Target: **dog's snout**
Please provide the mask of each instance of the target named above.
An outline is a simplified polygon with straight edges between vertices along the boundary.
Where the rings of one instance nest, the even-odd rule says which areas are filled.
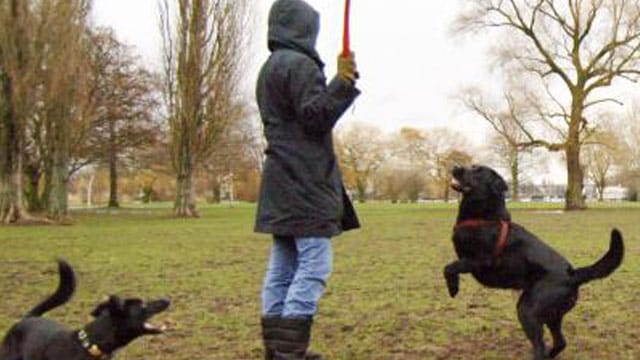
[[[149,312],[153,314],[159,313],[164,311],[170,307],[171,303],[169,299],[163,298],[158,300],[152,301],[147,303],[146,307]]]
[[[458,176],[462,174],[464,172],[464,168],[462,166],[456,165],[452,168],[451,172],[454,176]]]

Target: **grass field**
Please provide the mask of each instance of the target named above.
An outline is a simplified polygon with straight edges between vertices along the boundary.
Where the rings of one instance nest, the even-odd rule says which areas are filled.
[[[261,344],[259,330],[259,292],[269,247],[268,237],[252,234],[254,207],[247,205],[233,207],[221,206],[203,209],[203,218],[195,220],[169,219],[167,209],[131,209],[110,213],[99,211],[75,213],[76,225],[60,227],[0,227],[0,334],[35,303],[55,288],[57,279],[53,258],[63,256],[74,265],[79,278],[79,290],[72,302],[48,315],[73,327],[84,325],[94,305],[107,294],[140,295],[149,298],[168,296],[173,302],[171,310],[159,317],[172,326],[165,336],[138,340],[121,352],[116,359],[173,359],[261,359]],[[467,276],[463,276],[460,295],[454,300],[449,298],[441,275],[443,266],[455,258],[450,238],[455,212],[453,205],[422,204],[412,205],[371,204],[358,207],[364,229],[340,237],[335,242],[335,267],[314,331],[314,348],[335,359],[528,359],[530,346],[520,329],[515,312],[517,292],[484,289]],[[640,206],[600,207],[588,211],[565,214],[555,210],[553,205],[517,204],[512,212],[515,221],[523,224],[579,266],[590,264],[607,251],[610,228],[619,227],[625,236],[627,250],[624,265],[611,278],[582,287],[579,305],[566,317],[565,330],[569,344],[561,359],[640,359],[640,334],[637,324],[640,316]]]

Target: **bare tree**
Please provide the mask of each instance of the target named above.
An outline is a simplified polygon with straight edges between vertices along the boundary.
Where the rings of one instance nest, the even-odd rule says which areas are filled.
[[[598,194],[598,201],[604,201],[604,191],[608,184],[608,183],[614,163],[613,156],[608,150],[610,150],[605,146],[599,146],[593,145],[584,149],[583,157],[587,175],[594,185]]]
[[[619,181],[630,189],[630,198],[638,201],[640,192],[640,104],[636,103],[626,115],[622,116],[622,122],[616,126],[613,130],[620,146],[620,151],[617,158],[617,163],[620,168]]]
[[[177,0],[177,20],[175,24],[171,21],[173,10],[168,0],[161,0],[161,29],[164,42],[164,90],[171,135],[171,145],[174,167],[177,174],[177,193],[174,207],[176,216],[192,217],[198,216],[195,200],[194,178],[196,170],[203,160],[209,157],[229,122],[239,118],[244,104],[239,98],[240,77],[243,71],[243,56],[246,49],[250,5],[248,0]]]
[[[491,136],[487,147],[491,153],[489,158],[496,168],[505,170],[509,175],[509,185],[512,201],[519,201],[521,194],[523,185],[531,181],[533,175],[542,170],[546,164],[546,159],[540,152],[533,149],[523,149],[519,147],[515,147],[501,136],[496,133]]]
[[[387,143],[381,130],[377,127],[360,123],[354,123],[345,128],[341,128],[337,136],[336,146],[341,166],[345,173],[345,177],[348,186],[354,186],[357,192],[357,197],[360,202],[365,202],[367,190],[372,183],[372,178],[374,174],[380,167],[388,156],[388,148]]]
[[[424,193],[428,180],[436,184],[437,192],[436,197],[448,200],[450,196],[451,170],[454,165],[466,165],[471,163],[472,157],[468,154],[469,142],[461,133],[445,128],[436,128],[428,130],[423,130],[412,128],[403,128],[395,136],[390,146],[391,150],[387,162],[392,162],[397,174],[402,177],[403,181],[385,182],[389,184],[402,183],[410,200],[417,200]],[[388,169],[384,173],[389,174]]]
[[[531,154],[531,149],[522,145],[527,139],[520,126],[527,128],[535,115],[531,106],[527,104],[525,90],[516,86],[504,94],[503,104],[496,104],[488,102],[485,95],[478,89],[470,88],[464,90],[461,96],[461,100],[465,107],[490,124],[495,132],[489,143],[489,147],[500,164],[508,170],[511,178],[511,196],[514,201],[519,200],[519,190],[523,174],[523,162],[526,155]]]
[[[407,166],[413,169],[419,169],[426,172],[426,168],[431,156],[429,152],[428,139],[427,132],[420,129],[405,127],[398,132],[392,145],[392,153],[400,157],[405,161]]]
[[[95,134],[90,138],[80,138],[82,144],[91,145],[90,149],[83,150],[84,162],[77,161],[73,170],[77,171],[81,165],[99,161],[105,163],[109,170],[109,198],[108,207],[119,208],[118,191],[118,169],[127,154],[154,142],[159,132],[158,124],[154,122],[154,110],[158,104],[155,97],[153,75],[139,65],[139,59],[132,55],[131,49],[118,41],[109,29],[101,29],[92,34],[92,82],[94,87],[92,103],[96,117],[91,130]]]
[[[26,168],[30,176],[30,192],[37,197],[37,180],[42,175],[40,168],[46,164],[49,171],[46,177],[51,190],[48,194],[48,213],[51,218],[61,221],[66,215],[70,124],[81,114],[84,65],[84,53],[82,49],[86,27],[86,20],[90,5],[90,0],[41,0],[21,1],[13,0],[0,3],[0,64],[3,85],[1,95],[5,108],[2,135],[7,141],[2,143],[2,153],[6,155],[0,177],[0,219],[5,223],[35,220],[25,211],[23,204],[23,173]],[[45,154],[47,161],[40,161]],[[27,168],[24,162],[28,159]],[[36,159],[32,160],[37,151]]]
[[[387,196],[392,196],[392,200],[397,201],[399,196],[403,194],[410,202],[415,202],[424,194],[427,181],[431,157],[428,147],[427,138],[428,140],[427,132],[424,130],[408,127],[400,129],[387,143],[388,150],[386,156],[386,167],[383,173],[383,185]]]
[[[80,118],[87,100],[84,91],[87,83],[89,62],[85,52],[85,44],[88,39],[86,35],[88,16],[91,4],[91,0],[42,0],[40,4],[44,28],[40,38],[44,43],[42,60],[43,102],[46,116],[47,130],[47,149],[51,159],[51,187],[47,207],[48,217],[57,221],[64,221],[68,216],[68,190],[72,123],[84,120]]]
[[[5,224],[32,220],[23,205],[23,171],[25,132],[27,121],[31,114],[32,104],[31,99],[28,95],[29,86],[33,79],[34,62],[28,45],[31,34],[31,17],[28,5],[25,1],[12,0],[0,2],[0,143],[0,223]]]
[[[565,208],[569,210],[582,209],[585,205],[582,193],[584,175],[580,156],[582,147],[587,141],[593,130],[587,119],[587,112],[594,106],[608,102],[619,102],[614,98],[599,97],[598,90],[611,86],[616,79],[627,79],[635,81],[640,77],[639,64],[640,56],[640,1],[596,0],[587,1],[579,0],[558,1],[550,0],[474,0],[470,2],[456,24],[459,31],[476,31],[486,29],[502,29],[506,45],[499,51],[504,65],[539,80],[544,101],[536,101],[540,120],[544,122],[547,129],[559,135],[560,141],[549,140],[523,124],[519,127],[528,139],[521,146],[543,147],[551,151],[561,151],[565,154],[568,180]],[[560,94],[563,90],[568,96],[568,100],[564,100]]]

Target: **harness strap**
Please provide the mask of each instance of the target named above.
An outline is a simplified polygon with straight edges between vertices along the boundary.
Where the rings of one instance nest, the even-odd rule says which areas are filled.
[[[454,226],[454,230],[462,228],[476,228],[481,227],[492,226],[498,224],[499,226],[499,231],[498,240],[495,247],[494,252],[494,257],[499,257],[504,251],[507,245],[508,235],[510,227],[510,222],[503,220],[496,221],[492,221],[477,219],[472,219],[459,222]]]

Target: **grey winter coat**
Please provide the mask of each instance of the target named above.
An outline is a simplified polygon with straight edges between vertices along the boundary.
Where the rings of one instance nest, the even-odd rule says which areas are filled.
[[[348,81],[336,77],[327,85],[323,70],[323,64],[315,49],[319,28],[319,14],[302,0],[277,0],[272,7],[269,19],[269,47],[271,55],[262,68],[257,84],[257,99],[268,144],[259,199],[255,230],[259,232],[291,237],[331,237],[360,226],[352,205],[345,192],[333,145],[332,130],[338,120],[358,95],[359,91]]]

